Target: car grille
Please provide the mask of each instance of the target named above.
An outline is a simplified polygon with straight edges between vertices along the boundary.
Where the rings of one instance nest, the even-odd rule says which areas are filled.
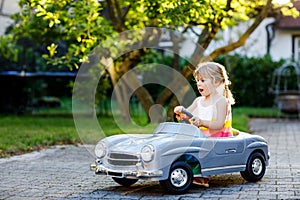
[[[129,154],[115,153],[110,153],[108,157],[108,163],[112,165],[125,166],[135,165],[137,164],[139,160],[138,156]]]

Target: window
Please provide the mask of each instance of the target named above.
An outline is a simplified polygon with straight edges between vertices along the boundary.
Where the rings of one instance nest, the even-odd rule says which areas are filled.
[[[293,57],[296,61],[300,61],[300,35],[294,35],[293,38],[293,50],[292,48],[293,53]]]

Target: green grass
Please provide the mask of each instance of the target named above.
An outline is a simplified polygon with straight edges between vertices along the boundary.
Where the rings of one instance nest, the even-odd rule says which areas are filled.
[[[137,124],[145,125],[143,127],[137,126],[133,126],[129,123],[120,122],[118,123],[125,131],[120,129],[112,117],[108,116],[104,117],[104,116],[98,118],[99,124],[102,129],[102,132],[92,126],[89,126],[90,120],[82,121],[84,128],[78,135],[71,111],[71,104],[70,99],[64,102],[62,107],[53,109],[41,109],[22,116],[10,115],[4,116],[0,116],[0,157],[5,157],[30,151],[41,149],[49,146],[61,144],[95,143],[104,136],[126,133],[151,133],[157,125],[154,124],[145,126],[146,124],[146,120],[145,116],[136,116],[134,119]],[[254,117],[274,117],[278,113],[270,108],[233,108],[233,127],[242,131],[248,131],[248,124],[249,116]]]
[[[79,143],[80,140],[76,132],[72,118],[58,117],[46,117],[24,116],[2,116],[0,119],[0,156],[2,157],[14,154],[18,154],[29,151],[40,149],[50,145],[61,144]]]
[[[245,107],[241,107],[235,108],[234,106],[233,111],[233,122],[232,126],[237,129],[242,131],[246,131],[246,133],[249,129],[248,125],[249,123],[249,118],[273,118],[277,117],[278,110],[273,108],[261,108]]]
[[[0,116],[0,157],[6,157],[8,156],[41,149],[49,146],[61,144],[95,143],[104,136],[108,136],[118,134],[122,134],[125,132],[117,126],[112,117],[99,117],[98,121],[104,133],[100,133],[97,129],[89,127],[89,121],[83,122],[85,126],[84,130],[78,135],[73,118],[70,116],[63,116],[63,117],[56,115],[52,116],[50,115],[46,116],[43,114],[42,116],[38,115],[34,115],[17,116],[13,115],[9,116]],[[127,123],[121,123],[120,126],[124,128],[126,133],[151,133],[156,126],[157,125],[152,125],[146,126],[142,129]]]

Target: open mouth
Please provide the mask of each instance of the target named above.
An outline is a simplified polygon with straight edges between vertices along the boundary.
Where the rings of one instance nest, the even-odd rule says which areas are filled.
[[[203,92],[203,89],[199,88],[199,92]]]

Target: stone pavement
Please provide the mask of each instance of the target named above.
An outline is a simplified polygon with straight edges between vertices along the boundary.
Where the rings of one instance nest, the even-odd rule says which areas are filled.
[[[270,165],[267,169],[265,176],[260,182],[254,183],[249,183],[243,180],[239,173],[235,173],[210,177],[210,188],[204,188],[194,185],[188,193],[183,195],[167,195],[157,182],[148,182],[140,181],[129,188],[122,187],[112,181],[111,177],[98,176],[89,170],[89,166],[93,161],[93,157],[85,146],[59,146],[48,149],[19,156],[15,156],[8,159],[0,159],[0,199],[60,199],[64,200],[83,199],[139,199],[144,200],[149,199],[172,199],[176,200],[203,199],[300,199],[300,158],[299,154],[300,150],[299,144],[300,140],[300,121],[277,121],[274,119],[252,119],[250,125],[252,131],[266,138],[269,144],[269,149],[271,153]]]

